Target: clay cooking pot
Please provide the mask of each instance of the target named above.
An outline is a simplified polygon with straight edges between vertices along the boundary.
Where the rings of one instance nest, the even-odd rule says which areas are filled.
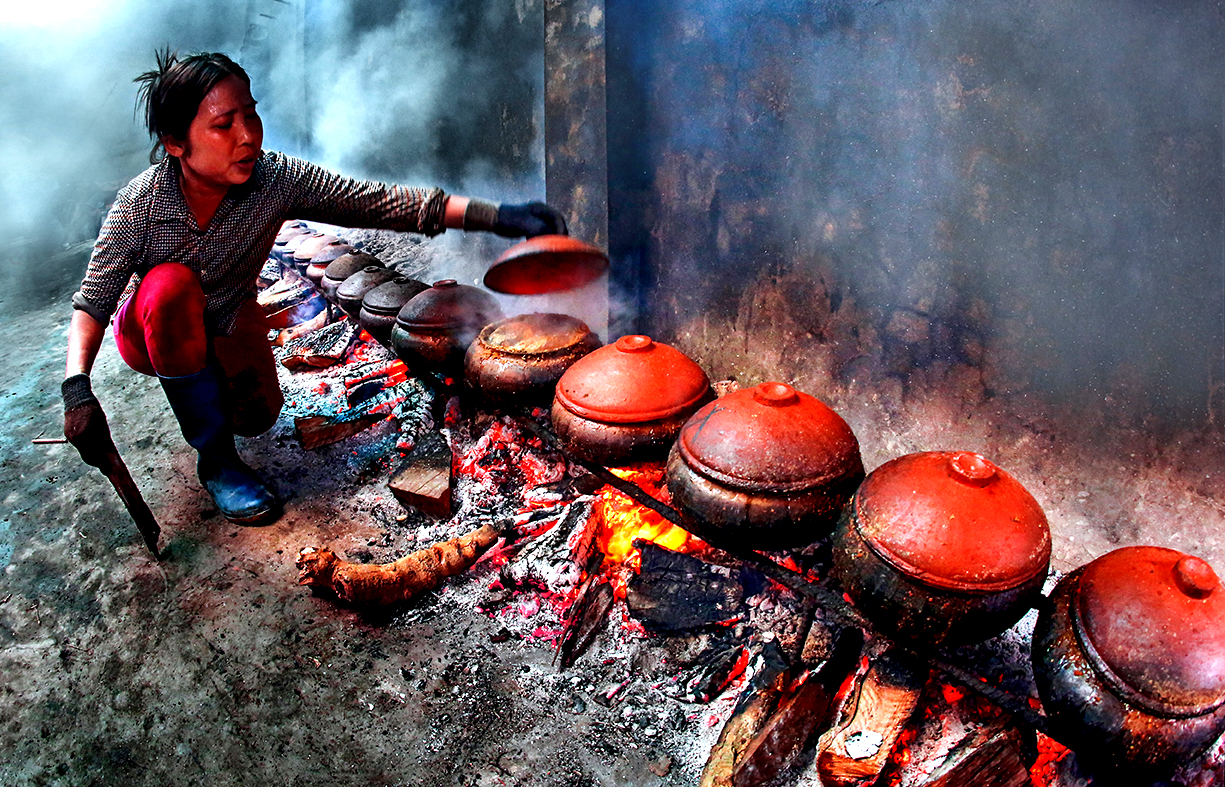
[[[1197,757],[1225,731],[1225,590],[1211,566],[1201,559],[1172,549],[1137,545],[1113,551],[1062,577],[1038,619],[1032,646],[1035,679],[1044,708],[1061,740],[1096,765],[1126,768],[1131,775],[1162,775]]]
[[[320,282],[320,289],[326,299],[333,303],[337,303],[337,289],[348,277],[370,266],[386,267],[377,257],[363,251],[354,251],[343,255],[329,263]]]
[[[301,236],[311,236],[315,233],[302,222],[288,221],[283,223],[274,240],[275,241],[269,255],[278,261],[287,261],[286,246],[292,240]],[[292,257],[292,249],[287,256]]]
[[[865,475],[858,442],[847,423],[824,403],[781,382],[770,382],[731,393],[704,406],[686,421],[668,457],[666,477],[674,506],[685,514],[708,523],[727,536],[740,538],[755,549],[778,549],[803,547],[831,534],[841,512]]]
[[[303,240],[294,251],[292,257],[294,265],[301,275],[305,275],[306,270],[313,257],[324,249],[330,246],[340,244],[339,240],[335,235],[325,234],[319,234]]]
[[[370,290],[394,279],[400,275],[395,271],[380,265],[372,265],[347,277],[338,287],[336,291],[336,300],[341,309],[350,317],[357,322],[361,311],[364,297]]]
[[[695,411],[715,398],[706,373],[692,360],[678,350],[644,335],[628,335],[579,359],[559,378],[551,410],[552,425],[564,446],[579,457],[611,467],[641,461],[663,461],[684,423]]]
[[[311,229],[305,229],[303,232],[290,235],[283,245],[274,243],[273,253],[281,262],[287,266],[291,266],[295,263],[293,256],[297,249],[305,242],[321,234]]]
[[[340,242],[326,245],[311,258],[305,270],[304,274],[317,288],[321,286],[322,279],[329,264],[337,258],[354,251],[353,247]]]
[[[363,297],[358,318],[359,325],[381,343],[389,344],[391,332],[399,312],[408,300],[429,288],[428,284],[406,276],[397,276],[392,279],[376,286],[368,291]]]
[[[1051,539],[1047,519],[1037,502],[1018,481],[982,456],[969,452],[925,452],[898,457],[873,471],[854,494],[834,537],[832,575],[874,625],[887,635],[924,647],[984,640],[1011,627],[1038,599],[1050,565]]]
[[[465,353],[482,328],[504,316],[494,298],[484,290],[449,279],[435,282],[431,287],[408,300],[398,314],[391,332],[392,345],[398,356],[412,367],[430,369],[444,374],[457,376],[462,372]]]
[[[504,319],[486,326],[468,348],[465,358],[465,380],[470,387],[480,390],[488,400],[505,404],[548,403],[553,396],[557,382],[568,368],[581,358],[601,346],[600,340],[582,320],[563,314],[533,313]]]

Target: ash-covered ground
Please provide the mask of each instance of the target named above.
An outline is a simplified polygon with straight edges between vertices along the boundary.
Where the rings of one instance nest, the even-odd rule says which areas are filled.
[[[58,436],[67,308],[59,304],[27,311],[5,328],[0,357],[5,429],[0,434],[5,508],[0,526],[0,752],[0,782],[15,785],[162,785],[207,779],[213,785],[694,785],[736,698],[739,683],[705,702],[686,688],[695,664],[723,636],[756,643],[773,636],[794,648],[800,600],[769,586],[746,599],[742,621],[728,630],[670,636],[645,633],[618,601],[593,645],[563,671],[554,662],[564,608],[555,595],[507,586],[503,569],[517,558],[514,548],[499,547],[465,573],[400,609],[364,615],[298,586],[294,557],[304,545],[326,546],[355,562],[385,562],[465,530],[468,519],[512,516],[532,490],[503,485],[504,500],[457,486],[457,517],[436,520],[400,506],[386,486],[404,435],[391,419],[338,444],[302,451],[287,413],[269,434],[241,442],[241,450],[286,499],[286,513],[272,526],[245,529],[223,521],[195,480],[194,461],[155,381],[127,370],[108,338],[94,372],[94,387],[110,417],[116,442],[163,528],[164,561],[153,561],[108,483],[63,444],[33,444],[32,439]],[[938,448],[978,449],[1019,477],[1045,507],[1055,534],[1055,572],[1068,571],[1116,544],[1150,542],[1193,551],[1222,567],[1219,443],[1210,435],[1183,435],[1165,440],[1112,432],[1129,451],[1078,450],[1072,431],[1023,407],[960,398],[956,387],[937,386],[920,398],[852,380],[832,398],[859,433],[869,470],[896,454]],[[1010,689],[1024,693],[1030,681],[1023,648],[1030,619],[1005,638],[955,655],[965,662],[994,670]],[[437,424],[461,451],[470,449],[494,419],[469,410],[457,422]],[[577,489],[532,503],[538,511],[582,503],[587,493]],[[420,264],[423,277],[441,277],[447,251]],[[816,784],[803,762],[788,783]],[[1084,784],[1069,762],[1060,784]],[[833,621],[818,614],[816,639]]]

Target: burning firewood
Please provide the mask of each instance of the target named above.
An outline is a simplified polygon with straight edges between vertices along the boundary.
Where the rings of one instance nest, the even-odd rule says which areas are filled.
[[[575,589],[583,580],[584,569],[593,554],[595,547],[596,518],[591,515],[591,501],[580,499],[565,508],[565,513],[556,518],[556,523],[544,530],[521,549],[517,558],[502,567],[501,573],[504,584],[518,586],[535,586],[554,593],[565,594]]]
[[[284,344],[280,356],[280,361],[287,369],[296,370],[306,368],[324,368],[339,363],[356,334],[356,326],[347,319],[315,330],[298,332]]]
[[[308,320],[323,311],[326,304],[317,291],[306,281],[297,277],[286,277],[272,284],[257,294],[257,303],[262,309],[267,320],[269,327],[278,329],[292,326]]]
[[[777,642],[772,640],[764,645],[760,654],[753,659],[754,674],[746,685],[731,716],[723,727],[718,740],[711,751],[698,787],[732,787],[734,771],[744,752],[774,712],[789,680],[790,672]]]
[[[792,765],[814,731],[823,730],[828,723],[838,688],[858,663],[863,644],[862,631],[849,627],[840,633],[832,654],[820,670],[812,674],[789,696],[781,702],[777,711],[749,743],[733,774],[732,784],[736,787],[751,787],[769,782]]]
[[[650,631],[679,632],[732,622],[743,616],[744,589],[739,577],[726,568],[708,563],[694,556],[664,548],[650,541],[634,540],[633,545],[641,554],[640,571],[629,578],[626,602],[629,612]]]
[[[606,579],[599,579],[598,571],[603,561],[603,553],[595,552],[590,557],[584,572],[585,576],[576,593],[563,629],[554,658],[555,663],[560,660],[560,669],[567,669],[594,640],[600,629],[604,627],[614,599],[613,587]]]
[[[832,787],[854,787],[874,783],[884,768],[893,746],[918,704],[928,672],[919,662],[895,652],[888,652],[874,662],[860,683],[847,694],[842,721],[823,736],[818,746],[817,764],[822,784]]]
[[[1024,764],[1020,753],[1019,734],[1015,727],[995,730],[988,728],[958,745],[924,785],[924,787],[1024,787],[1032,783],[1029,771]]]
[[[331,591],[340,601],[357,606],[385,606],[406,602],[418,595],[437,588],[448,578],[461,574],[469,568],[498,540],[500,534],[493,526],[485,525],[460,537],[437,543],[426,549],[415,552],[389,564],[356,564],[341,560],[329,549],[310,546],[301,549],[295,562],[299,570],[299,584]]]
[[[325,327],[329,324],[329,315],[326,309],[306,321],[293,326],[275,331],[275,335],[269,336],[274,347],[280,347],[298,337]]]

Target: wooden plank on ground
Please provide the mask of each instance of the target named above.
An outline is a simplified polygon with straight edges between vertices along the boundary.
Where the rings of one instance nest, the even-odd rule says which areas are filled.
[[[393,472],[389,485],[392,492],[403,505],[415,508],[429,515],[437,517],[449,517],[451,513],[452,454],[449,444],[441,434],[430,432],[420,438],[412,451],[408,453]]]

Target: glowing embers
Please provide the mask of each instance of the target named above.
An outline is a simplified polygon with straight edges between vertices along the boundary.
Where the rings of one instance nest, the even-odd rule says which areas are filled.
[[[635,546],[634,541],[650,542],[674,551],[685,551],[691,540],[696,541],[688,532],[667,521],[658,513],[637,503],[609,485],[600,490],[594,515],[601,518],[597,539],[598,546],[605,556],[606,563],[615,565],[626,564],[636,571],[640,566],[640,550]],[[663,468],[655,463],[644,463],[612,470],[616,475],[640,487],[656,498],[662,499],[664,485]]]
[[[493,422],[468,450],[457,456],[455,467],[456,474],[469,478],[476,484],[497,492],[507,487],[515,487],[524,490],[525,505],[532,506],[533,490],[543,491],[566,477],[567,464],[561,456],[547,449],[538,438],[527,436],[511,418],[503,418]],[[550,495],[542,502],[555,503],[554,496]]]

